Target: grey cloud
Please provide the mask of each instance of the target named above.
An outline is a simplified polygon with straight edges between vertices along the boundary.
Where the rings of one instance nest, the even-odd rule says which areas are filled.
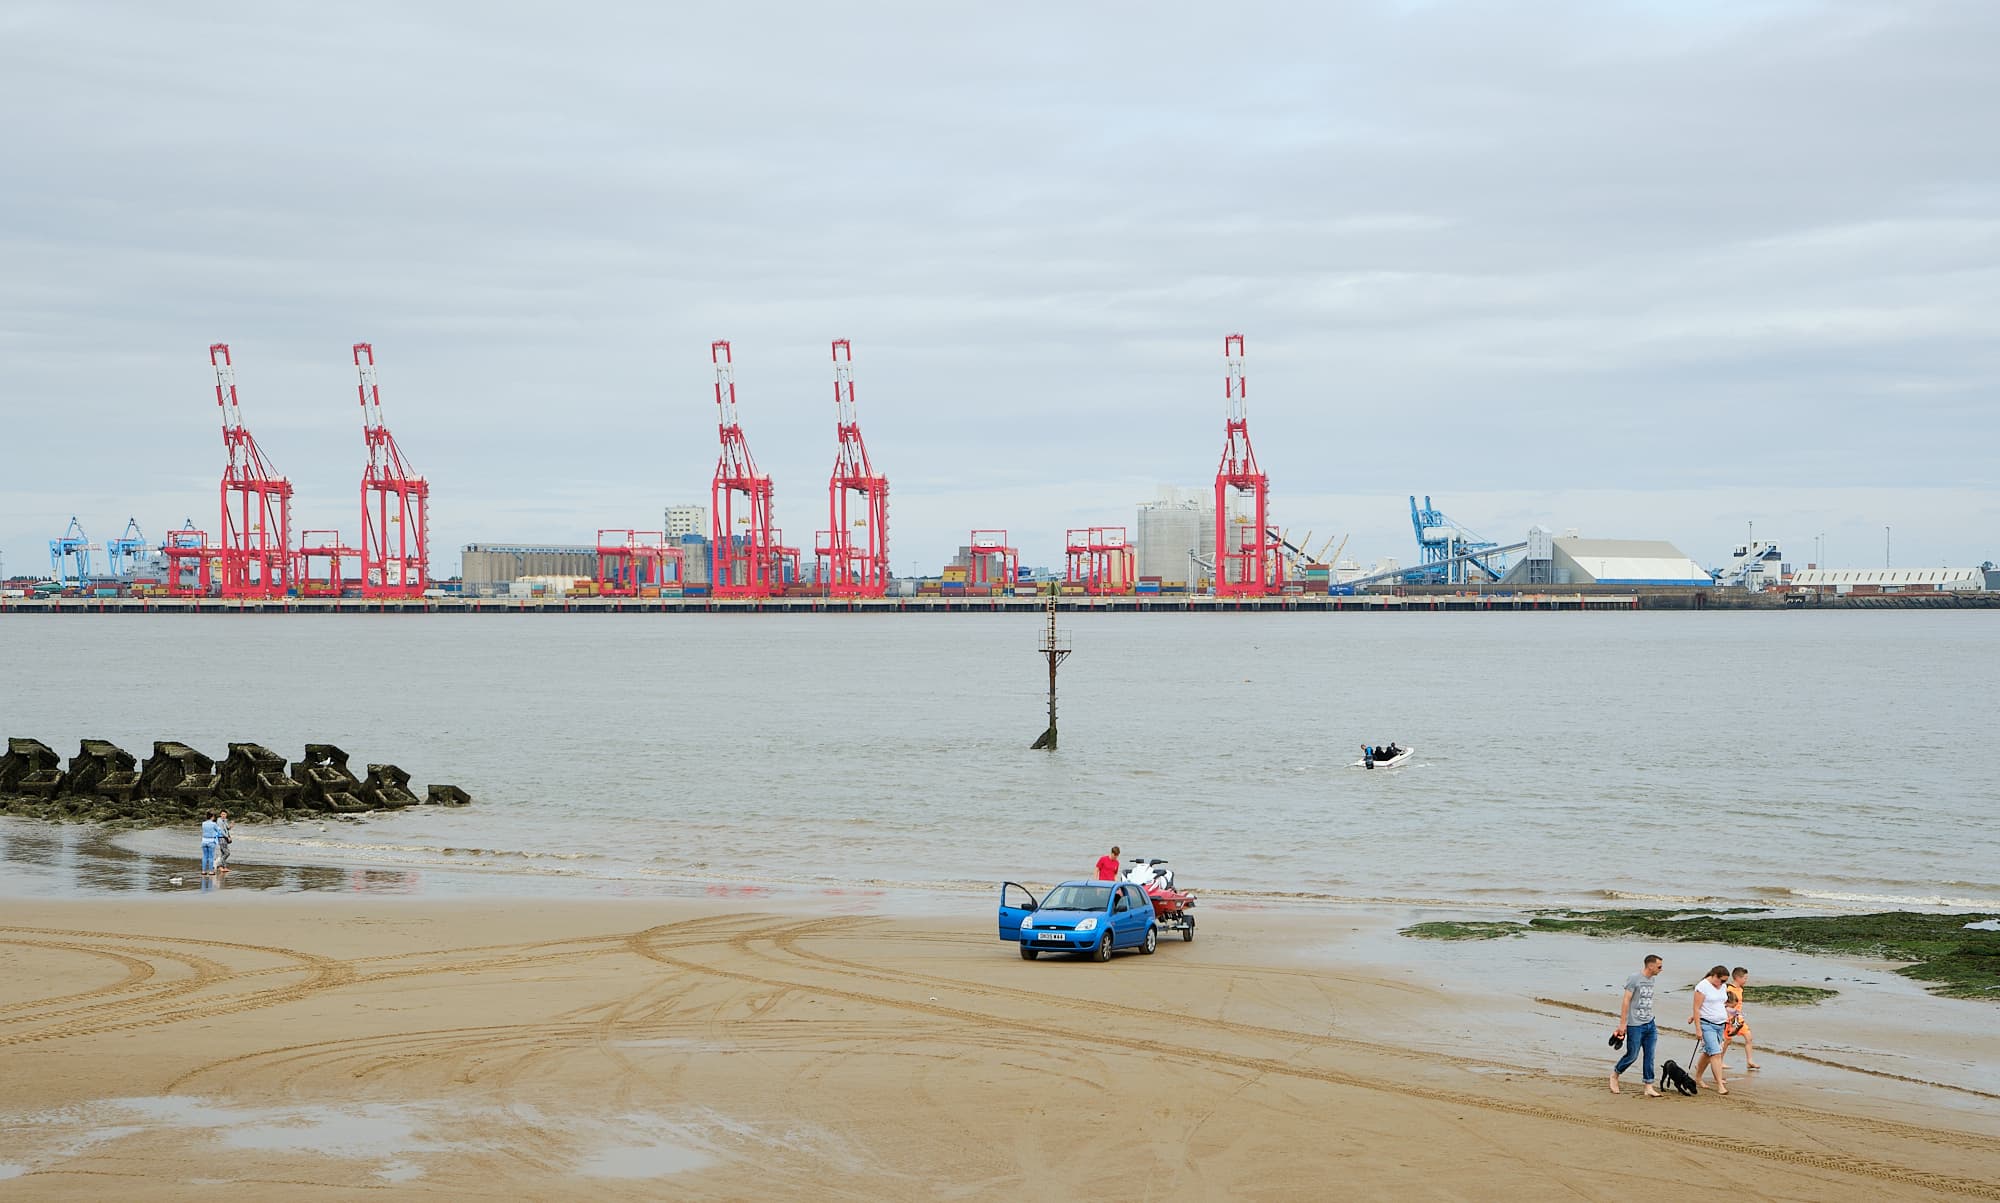
[[[1526,5],[1151,6],[881,7],[580,5],[288,6],[13,5],[0,28],[0,119],[10,151],[0,196],[0,392],[7,414],[0,538],[11,569],[30,565],[73,510],[108,531],[141,499],[183,496],[147,529],[212,512],[217,446],[202,348],[224,338],[239,350],[248,419],[299,490],[304,524],[349,526],[359,456],[345,346],[377,343],[390,422],[436,486],[440,548],[484,537],[584,538],[599,525],[646,524],[664,502],[705,496],[714,453],[706,342],[736,340],[747,425],[794,543],[810,541],[831,457],[825,341],[853,337],[864,427],[894,482],[897,568],[937,563],[971,525],[1007,525],[1045,563],[1068,521],[1124,521],[1153,483],[1204,484],[1220,444],[1220,335],[1250,335],[1253,428],[1285,523],[1379,532],[1363,554],[1407,554],[1403,494],[1461,495],[1656,496],[1643,527],[1711,560],[1735,534],[1734,505],[1693,501],[1685,489],[1791,488],[1863,526],[1882,489],[1991,489],[2000,321],[2000,147],[1989,133],[2000,10],[1988,5],[1574,3]],[[1911,540],[1926,560],[1993,555],[1993,525],[1957,509]]]

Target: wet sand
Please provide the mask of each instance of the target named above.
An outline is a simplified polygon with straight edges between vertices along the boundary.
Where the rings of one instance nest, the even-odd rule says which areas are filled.
[[[1107,1197],[1208,1199],[1481,1198],[1526,1191],[1596,1198],[1721,1189],[1760,1199],[2000,1198],[2000,1103],[1977,1095],[1941,1102],[1906,1084],[1856,1102],[1778,1064],[1718,1097],[1643,1099],[1633,1072],[1621,1097],[1603,1087],[1602,1020],[1471,979],[1463,962],[1416,946],[1403,966],[1342,961],[1328,916],[1215,910],[1196,941],[1100,965],[1062,958],[1026,964],[991,935],[991,918],[782,911],[759,899],[479,902],[229,894],[9,904],[0,932],[0,1199],[209,1199],[491,1198],[876,1199]],[[1490,1038],[1527,1023],[1561,1025],[1579,1051],[1555,1062],[1533,1041]],[[1662,1057],[1683,1053],[1678,1036],[1662,1038]]]

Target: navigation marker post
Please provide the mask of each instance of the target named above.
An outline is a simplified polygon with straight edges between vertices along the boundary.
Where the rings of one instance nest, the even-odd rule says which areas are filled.
[[[1057,751],[1058,741],[1056,697],[1057,667],[1070,653],[1065,634],[1057,628],[1058,584],[1052,580],[1049,584],[1047,603],[1047,627],[1040,644],[1040,650],[1046,659],[1048,668],[1048,726],[1032,745],[1031,749],[1045,749],[1052,752]]]

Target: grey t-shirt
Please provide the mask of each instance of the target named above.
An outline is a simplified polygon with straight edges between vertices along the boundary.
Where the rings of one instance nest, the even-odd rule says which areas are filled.
[[[1654,1021],[1654,979],[1642,973],[1634,973],[1623,987],[1633,995],[1627,1015],[1627,1024],[1635,1025]]]

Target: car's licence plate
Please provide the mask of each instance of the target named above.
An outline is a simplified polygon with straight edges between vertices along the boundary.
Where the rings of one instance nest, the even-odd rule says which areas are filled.
[[[1050,931],[1036,932],[1036,937],[1038,941],[1062,941],[1066,939],[1066,933]]]

